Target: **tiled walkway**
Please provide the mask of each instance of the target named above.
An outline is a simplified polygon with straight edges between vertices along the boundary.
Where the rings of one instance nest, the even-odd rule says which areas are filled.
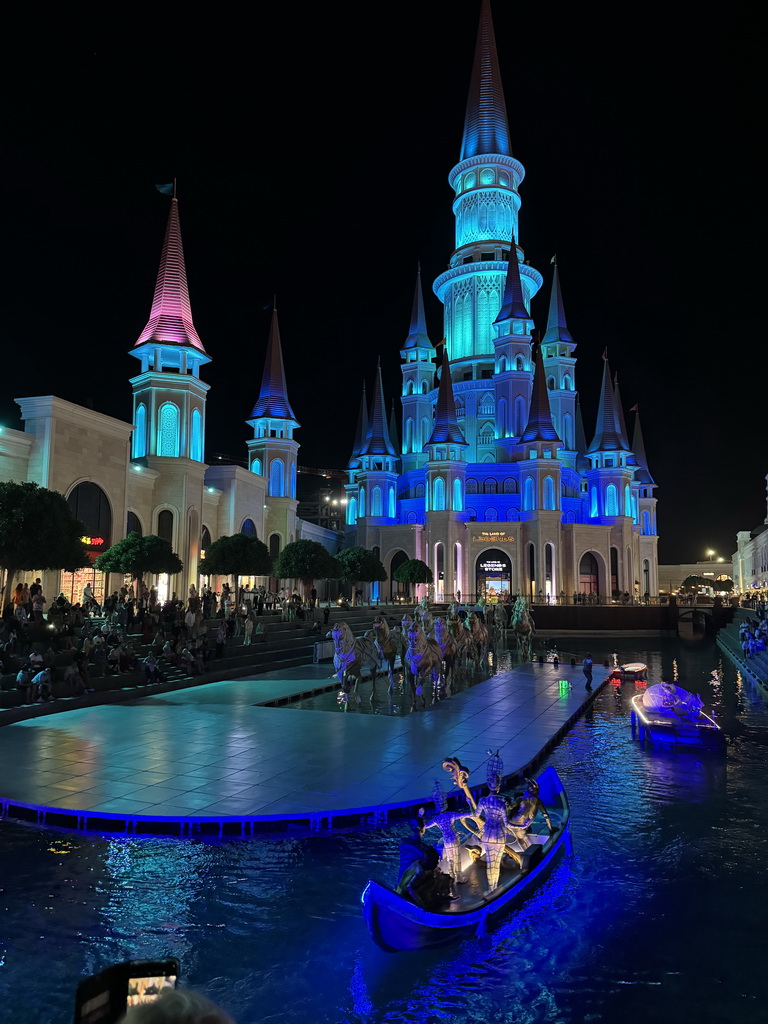
[[[212,684],[108,706],[89,708],[7,726],[0,730],[0,796],[5,812],[14,815],[24,806],[74,812],[73,827],[94,827],[94,818],[113,815],[124,821],[166,818],[188,825],[198,821],[292,819],[320,827],[347,813],[367,813],[429,801],[435,777],[450,782],[440,766],[445,757],[456,756],[476,773],[471,781],[482,784],[487,748],[499,746],[508,774],[529,765],[589,700],[580,668],[531,663],[501,673],[426,710],[399,717],[331,711],[303,711],[257,705],[326,684],[330,673],[327,665],[285,670],[278,674]],[[573,687],[563,687],[559,680],[571,680]]]

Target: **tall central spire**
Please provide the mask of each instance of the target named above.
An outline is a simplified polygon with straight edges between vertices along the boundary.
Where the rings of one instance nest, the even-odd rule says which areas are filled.
[[[505,100],[501,82],[495,38],[489,0],[483,0],[470,89],[466,113],[460,160],[487,154],[512,155]]]
[[[291,420],[298,426],[288,398],[277,313],[277,309],[273,307],[270,331],[259,397],[251,413],[251,420],[263,417]]]
[[[178,346],[193,348],[206,357],[203,362],[208,361],[204,347],[193,324],[188,289],[178,210],[178,200],[174,197],[171,201],[171,207],[149,321],[139,337],[134,348],[147,344],[151,345]]]

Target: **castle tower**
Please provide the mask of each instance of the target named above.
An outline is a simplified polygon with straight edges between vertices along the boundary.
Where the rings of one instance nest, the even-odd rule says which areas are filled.
[[[508,459],[526,424],[531,400],[532,377],[531,338],[533,323],[525,304],[519,265],[514,252],[508,262],[508,269],[502,306],[494,323],[495,372],[494,376],[496,427],[496,442],[501,460]]]
[[[348,522],[358,524],[357,544],[371,548],[379,544],[378,527],[396,522],[396,491],[398,467],[398,457],[390,438],[387,423],[380,364],[379,364],[367,432],[356,456],[360,467],[354,471],[356,488],[350,493]]]
[[[495,361],[493,324],[501,306],[510,254],[519,261],[524,302],[527,308],[543,282],[540,274],[525,263],[518,242],[519,187],[525,172],[520,162],[513,158],[489,0],[483,0],[460,159],[448,177],[455,194],[456,246],[447,270],[435,281],[434,290],[444,305],[445,335],[452,367],[457,405],[463,409],[470,461],[493,461],[496,456],[495,399],[492,381]]]
[[[357,473],[361,466],[360,451],[367,436],[369,417],[365,383],[364,381],[353,447],[347,467],[347,471],[349,479],[345,486],[347,505],[346,522],[349,527],[356,527],[358,510],[358,494]]]
[[[401,349],[403,385],[402,394],[402,467],[404,472],[425,467],[427,457],[423,449],[433,427],[433,399],[435,367],[433,361],[435,350],[427,334],[421,280],[421,271],[419,266],[414,295],[409,333]]]
[[[655,594],[658,590],[658,558],[657,554],[658,544],[656,513],[657,500],[654,495],[656,484],[649,471],[638,407],[634,406],[635,418],[632,447],[637,467],[632,484],[632,494],[637,508],[637,521],[640,531],[640,573],[638,577],[640,594]]]
[[[564,444],[560,456],[566,464],[575,467],[576,439],[576,398],[575,371],[576,361],[574,354],[576,345],[567,326],[562,298],[556,257],[553,257],[553,276],[548,315],[547,328],[542,341],[543,359],[551,412],[555,427]]]
[[[267,536],[277,533],[285,545],[294,535],[297,503],[296,494],[297,460],[299,445],[292,434],[300,425],[296,419],[288,398],[277,312],[273,308],[260,392],[247,423],[253,428],[254,436],[247,441],[249,466],[251,472],[266,478],[266,489],[268,512],[265,527]]]
[[[466,461],[467,444],[457,422],[450,364],[445,346],[444,347],[434,427],[425,447],[427,459],[426,468],[427,552],[428,563],[433,571],[437,599],[442,600],[448,595],[453,595],[457,589],[466,591],[461,575],[461,566],[451,553],[460,550],[464,538]]]
[[[145,530],[166,539],[183,560],[183,577],[159,581],[161,598],[174,589],[181,594],[191,582],[197,584],[205,467],[204,460],[206,395],[210,387],[199,378],[200,367],[210,361],[192,321],[178,211],[178,199],[173,195],[149,320],[130,353],[141,362],[141,372],[132,379],[134,432],[132,450],[135,471],[136,509]]]

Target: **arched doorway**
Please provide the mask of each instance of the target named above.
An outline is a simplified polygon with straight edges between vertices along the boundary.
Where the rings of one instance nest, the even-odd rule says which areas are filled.
[[[391,603],[401,602],[407,599],[409,592],[409,584],[400,583],[394,579],[394,575],[397,569],[409,559],[406,551],[398,550],[392,557],[390,564],[389,578],[390,582],[390,599]]]
[[[97,602],[102,606],[105,595],[106,574],[96,571],[93,565],[97,557],[112,545],[112,512],[106,493],[94,482],[84,482],[77,485],[67,497],[67,502],[73,513],[86,527],[84,539],[90,565],[74,572],[61,572],[61,589],[71,603],[80,603],[85,584],[90,584]]]
[[[478,555],[475,565],[475,587],[478,600],[482,598],[487,601],[494,602],[505,599],[510,592],[512,573],[511,559],[507,553],[501,549],[490,549]]]
[[[579,566],[579,592],[586,595],[599,595],[599,572],[597,560],[592,552],[586,552],[581,558]]]

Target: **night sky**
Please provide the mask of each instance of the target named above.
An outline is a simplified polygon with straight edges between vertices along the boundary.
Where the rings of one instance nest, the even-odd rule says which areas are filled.
[[[20,47],[3,68],[4,122],[1,140],[3,373],[0,385],[0,424],[19,427],[17,396],[51,393],[126,420],[131,414],[129,379],[139,366],[128,354],[149,315],[169,204],[152,186],[176,178],[194,321],[212,362],[202,373],[209,384],[207,455],[245,456],[246,419],[258,394],[272,299],[276,294],[290,399],[299,422],[300,464],[342,469],[351,449],[363,379],[371,388],[380,355],[388,405],[401,386],[399,351],[408,329],[417,261],[423,266],[430,338],[442,338],[441,308],[430,287],[452,252],[454,223],[447,174],[458,158],[480,4],[427,1],[262,10],[251,27],[208,8],[200,21],[107,22],[68,22],[58,45]],[[577,343],[577,377],[588,439],[592,437],[604,348],[619,379],[625,412],[639,402],[650,470],[658,483],[660,562],[696,561],[710,547],[729,559],[737,531],[762,523],[766,513],[763,448],[765,224],[763,134],[766,91],[755,4],[612,7],[495,2],[494,18],[515,156],[524,164],[520,244],[547,281],[532,309],[538,327],[546,326],[550,257],[557,252],[569,328]]]

